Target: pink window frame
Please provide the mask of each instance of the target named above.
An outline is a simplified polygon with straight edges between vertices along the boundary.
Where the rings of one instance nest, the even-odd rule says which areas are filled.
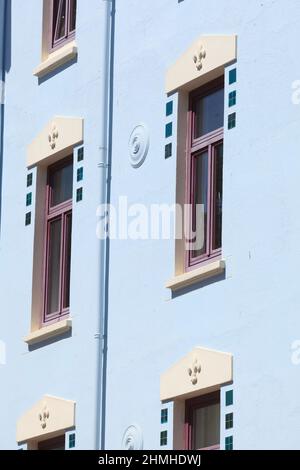
[[[66,241],[67,235],[67,220],[70,214],[72,218],[72,198],[62,203],[55,206],[51,206],[52,196],[51,177],[53,172],[73,162],[73,157],[67,157],[67,158],[53,165],[51,165],[48,169],[46,195],[46,225],[44,251],[44,284],[43,305],[43,317],[42,324],[46,325],[57,322],[69,316],[70,312],[70,307],[64,308],[63,303],[66,293],[67,288],[66,281],[66,277],[67,245]],[[59,311],[50,314],[47,312],[48,308],[49,262],[50,240],[50,225],[56,220],[61,220],[61,246],[60,250],[59,295]]]
[[[53,52],[67,43],[72,41],[75,37],[76,31],[76,27],[72,31],[70,30],[71,14],[71,9],[72,3],[76,0],[66,0],[66,16],[65,33],[64,37],[60,38],[59,40],[55,41],[55,37],[57,29],[59,23],[58,18],[56,24],[54,22],[54,1],[56,0],[51,0],[50,19],[50,23],[49,52]],[[60,10],[63,0],[60,0],[59,8]]]
[[[197,409],[207,407],[213,405],[220,404],[220,390],[209,394],[201,396],[185,401],[185,419],[184,434],[185,450],[220,450],[220,444],[218,444],[208,447],[200,449],[194,449],[193,440],[194,440],[193,429],[193,421],[194,411]]]
[[[192,209],[188,230],[189,232],[188,242],[193,240],[192,234],[195,223],[195,218],[196,208],[195,204],[196,186],[196,159],[201,153],[208,152],[208,178],[207,211],[206,244],[206,248],[205,253],[197,257],[193,255],[194,251],[186,248],[185,255],[185,270],[190,271],[202,264],[206,264],[210,262],[221,258],[222,248],[213,249],[214,226],[213,223],[214,219],[215,197],[214,187],[215,181],[215,157],[216,147],[223,144],[224,132],[224,126],[198,138],[195,137],[195,105],[198,99],[214,91],[224,88],[224,77],[221,77],[194,91],[190,95],[188,118],[187,152],[186,155],[187,159],[186,172],[186,202]]]

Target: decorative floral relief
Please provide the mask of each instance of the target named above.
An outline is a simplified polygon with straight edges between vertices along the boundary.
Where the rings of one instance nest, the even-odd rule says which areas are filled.
[[[137,168],[141,166],[144,162],[148,152],[150,140],[149,139],[149,133],[148,129],[145,124],[141,123],[134,128],[131,134],[129,141],[129,156],[130,162],[133,168]]]
[[[132,424],[125,430],[122,441],[122,449],[127,450],[142,450],[143,448],[143,436],[141,428],[137,425],[136,424]]]
[[[57,127],[55,123],[53,123],[50,131],[48,137],[49,143],[52,150],[54,150],[55,149],[57,140],[59,136],[59,133]]]
[[[194,62],[198,71],[202,71],[201,70],[203,66],[203,59],[207,58],[206,57],[206,51],[203,45],[200,45],[196,53],[194,54],[193,59]]]
[[[50,414],[49,410],[48,409],[46,403],[41,411],[38,416],[41,423],[42,430],[43,429],[45,429],[47,425],[47,421],[49,420]]]
[[[196,357],[191,368],[188,368],[188,373],[191,378],[191,381],[193,385],[196,385],[198,381],[198,376],[201,372],[201,366],[198,362],[198,360]]]

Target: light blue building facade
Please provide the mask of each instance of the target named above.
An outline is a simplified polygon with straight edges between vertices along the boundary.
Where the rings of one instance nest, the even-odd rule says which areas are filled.
[[[298,197],[300,102],[300,64],[298,57],[300,6],[296,0],[259,1],[139,0],[77,0],[76,4],[76,32],[72,31],[72,1],[65,17],[63,41],[60,36],[59,9],[49,9],[50,1],[0,1],[0,20],[6,14],[4,41],[0,48],[0,65],[5,88],[3,123],[1,215],[0,261],[0,449],[38,449],[56,447],[69,449],[299,449],[300,336],[298,270]],[[54,319],[48,300],[57,293],[51,284],[51,216],[67,218],[71,212],[48,212],[46,190],[55,191],[51,170],[71,156],[73,176],[71,205],[72,225],[68,306],[64,302],[67,280],[67,228],[61,232],[60,271],[62,308]],[[152,211],[196,201],[204,205],[205,243],[211,247],[206,257],[189,255],[182,240],[161,233],[154,235]],[[196,181],[206,194],[204,202],[190,190],[189,162],[200,155],[209,155],[208,182]],[[190,130],[197,117],[214,123],[222,115],[222,124],[190,138]],[[103,205],[109,203],[119,223],[110,225],[110,240],[103,236]],[[223,165],[219,180],[217,154],[222,145]],[[217,223],[223,240],[217,245]],[[180,225],[178,211],[174,219]]]

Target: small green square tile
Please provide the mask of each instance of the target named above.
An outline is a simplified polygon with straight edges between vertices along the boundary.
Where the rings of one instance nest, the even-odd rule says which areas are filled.
[[[230,406],[233,405],[233,390],[230,390],[226,392],[226,398],[225,400],[226,406]]]
[[[76,438],[75,434],[70,434],[69,437],[69,449],[71,449],[75,448]]]
[[[32,193],[28,193],[26,196],[26,205],[27,207],[31,205],[32,203]]]
[[[166,431],[162,431],[160,434],[160,446],[166,446],[168,443],[168,432]]]
[[[164,424],[168,422],[168,409],[166,408],[164,409],[162,409],[161,412],[161,424]]]
[[[229,436],[225,438],[225,450],[233,450],[233,436]]]
[[[30,172],[27,176],[27,187],[28,187],[32,186],[33,180],[33,174],[31,173]]]
[[[228,106],[231,107],[236,105],[236,91],[233,91],[229,93]]]
[[[165,137],[168,138],[172,136],[173,132],[173,125],[171,121],[170,123],[166,124],[165,131]]]
[[[230,85],[234,83],[236,83],[237,79],[237,72],[236,68],[229,71],[229,83]]]
[[[79,202],[83,200],[83,188],[78,188],[76,192],[76,202]]]
[[[77,161],[80,162],[84,160],[84,148],[82,147],[78,149],[77,157]]]
[[[228,413],[230,414],[226,414],[225,419],[225,427],[226,429],[230,429],[233,428],[233,413]]]
[[[83,180],[83,167],[81,167],[77,169],[77,182],[79,182]]]
[[[27,212],[29,213],[26,213],[25,218],[25,226],[29,226],[31,223],[31,212]]]
[[[166,145],[165,148],[165,159],[167,159],[171,157],[172,155],[172,143],[170,143]]]
[[[233,113],[228,116],[228,130],[230,130],[236,127],[236,113]]]
[[[169,116],[173,114],[173,101],[170,101],[166,103],[166,116]]]

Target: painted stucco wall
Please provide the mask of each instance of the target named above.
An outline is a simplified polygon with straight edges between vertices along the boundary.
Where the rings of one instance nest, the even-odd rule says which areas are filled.
[[[300,7],[298,0],[207,1],[193,0],[117,0],[116,29],[112,203],[116,203],[119,195],[127,196],[129,203],[175,203],[176,160],[164,158],[165,93],[164,86],[166,71],[197,37],[203,34],[238,34],[237,128],[225,134],[223,248],[226,265],[226,278],[172,299],[163,285],[174,273],[174,243],[170,241],[112,241],[110,261],[109,352],[107,391],[107,449],[120,448],[124,431],[132,423],[138,423],[144,433],[144,448],[159,448],[160,416],[159,375],[196,346],[226,351],[234,355],[234,448],[299,448],[300,409],[299,404],[300,370],[291,360],[291,344],[300,337],[298,263],[300,257],[298,241],[300,231],[298,191],[299,181],[300,108],[292,103],[292,83],[300,78],[299,41]],[[99,201],[99,142],[97,137],[101,126],[102,34],[99,29],[104,5],[98,0],[78,1],[77,29],[78,61],[40,83],[31,73],[41,60],[42,0],[12,0],[9,14],[5,128],[0,259],[0,340],[5,344],[6,360],[0,367],[0,449],[15,449],[16,421],[46,393],[76,401],[77,446],[88,450],[94,445],[96,346],[95,338],[98,310],[98,267],[96,229],[96,208]],[[25,228],[26,166],[26,147],[54,115],[84,117],[85,123],[84,200],[74,208],[71,296],[72,336],[29,351],[23,340],[30,328],[33,246],[33,224]],[[133,127],[142,121],[148,125],[151,137],[148,157],[140,170],[131,169],[128,158],[128,140]]]
[[[225,133],[224,178],[223,254],[226,261],[226,278],[172,299],[164,284],[174,273],[174,243],[169,241],[112,241],[110,264],[110,298],[107,427],[107,448],[119,448],[125,428],[136,422],[142,428],[145,448],[159,448],[160,418],[159,380],[162,373],[197,345],[232,353],[234,357],[234,448],[299,448],[300,409],[299,404],[300,370],[291,360],[291,344],[300,337],[298,264],[300,259],[298,241],[300,232],[298,188],[299,184],[300,108],[292,103],[292,83],[300,77],[300,64],[298,51],[300,14],[299,2],[291,0],[230,1],[168,0],[161,1],[119,0],[117,4],[112,204],[117,202],[119,195],[127,195],[129,203],[175,203],[176,162],[174,157],[164,160],[165,93],[164,84],[166,70],[201,34],[238,34],[237,128]],[[137,171],[130,167],[128,159],[128,140],[133,127],[141,121],[148,125],[151,135],[149,154],[143,166]]]
[[[96,208],[99,201],[100,171],[97,166],[100,160],[99,145],[99,136],[102,120],[101,86],[103,74],[101,67],[103,50],[102,45],[103,34],[99,26],[103,21],[104,3],[97,0],[78,1],[78,15],[76,39],[78,47],[78,61],[38,83],[32,72],[41,61],[42,21],[42,0],[29,0],[25,2],[13,0],[11,6],[10,23],[8,29],[8,58],[11,64],[7,77],[6,113],[3,179],[3,211],[0,250],[0,339],[6,344],[6,365],[0,365],[0,422],[0,449],[16,449],[16,421],[46,394],[76,401],[77,444],[80,449],[91,449],[94,445],[95,420],[96,360],[96,334],[98,309],[98,266],[96,228]],[[72,336],[37,348],[30,352],[23,339],[30,331],[34,223],[25,228],[26,174],[26,157],[27,147],[55,115],[84,118],[85,150],[83,190],[83,202],[74,205],[72,250],[71,313],[73,320]]]

